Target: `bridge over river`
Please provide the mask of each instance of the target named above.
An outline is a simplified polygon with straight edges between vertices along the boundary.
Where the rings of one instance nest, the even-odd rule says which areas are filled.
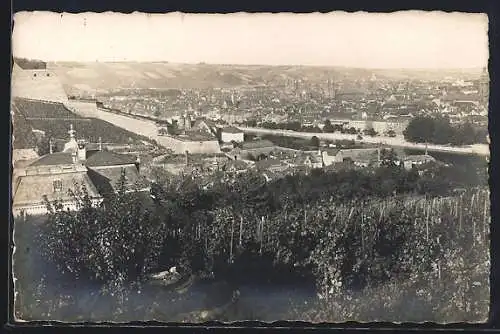
[[[372,137],[364,135],[362,140],[358,140],[356,135],[337,133],[321,133],[299,132],[288,130],[280,130],[257,128],[243,127],[239,127],[242,131],[246,133],[263,135],[263,134],[284,136],[309,139],[314,136],[322,140],[354,140],[360,142],[376,144],[381,144],[399,148],[404,148],[422,150],[426,150],[426,144],[419,144],[406,141],[401,137],[392,137],[378,136]],[[489,146],[486,144],[479,144],[464,146],[452,146],[427,144],[427,150],[430,152],[441,152],[468,155],[476,155],[488,157],[489,155]]]

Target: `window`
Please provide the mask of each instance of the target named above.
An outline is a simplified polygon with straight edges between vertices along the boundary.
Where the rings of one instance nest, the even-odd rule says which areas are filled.
[[[60,180],[54,180],[53,183],[54,192],[61,192],[62,190],[62,181]]]

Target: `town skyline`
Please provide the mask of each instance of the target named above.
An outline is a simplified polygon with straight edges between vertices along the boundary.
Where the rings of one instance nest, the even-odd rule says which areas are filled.
[[[488,62],[488,20],[486,14],[447,13],[410,11],[389,14],[361,13],[297,14],[249,14],[241,13],[220,15],[171,13],[166,15],[136,13],[132,16],[110,13],[99,15],[94,13],[76,14],[60,14],[45,12],[20,12],[14,17],[13,52],[15,57],[43,60],[49,62],[162,62],[192,64],[225,64],[251,66],[301,66],[379,69],[469,69],[486,67]],[[343,31],[330,38],[326,37],[329,31]]]

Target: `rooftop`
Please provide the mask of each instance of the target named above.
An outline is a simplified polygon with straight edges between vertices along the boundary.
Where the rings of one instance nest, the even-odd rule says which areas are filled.
[[[94,153],[85,161],[85,165],[90,167],[101,166],[111,166],[120,165],[135,164],[137,158],[131,155],[121,154],[110,151],[99,151]]]
[[[117,189],[118,184],[122,174],[122,170],[125,171],[125,185],[127,189],[132,189],[135,187],[142,188],[147,186],[146,182],[141,178],[136,167],[128,165],[130,166],[119,166],[112,168],[101,168],[99,167],[89,168],[88,175],[100,193],[104,195],[114,193]]]
[[[78,173],[56,174],[30,175],[24,176],[20,178],[16,193],[14,195],[14,201],[15,205],[30,204],[39,202],[42,203],[45,195],[49,201],[53,201],[57,199],[66,200],[73,200],[69,193],[69,190],[75,190],[76,185],[85,186],[91,197],[101,197],[93,183],[90,179],[86,172],[80,172]],[[61,185],[60,191],[56,192],[54,190],[54,181],[60,181]]]
[[[69,165],[73,164],[71,153],[63,152],[56,152],[56,153],[44,155],[39,158],[29,165],[34,167],[37,166],[61,165]]]
[[[231,133],[243,133],[243,131],[238,128],[237,128],[233,126],[230,126],[222,128],[223,133],[224,132]]]

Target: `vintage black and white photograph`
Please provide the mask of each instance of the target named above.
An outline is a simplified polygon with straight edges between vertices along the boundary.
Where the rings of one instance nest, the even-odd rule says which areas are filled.
[[[488,321],[490,304],[490,215],[488,110],[489,90],[488,15],[478,13],[404,11],[391,13],[343,12],[299,14],[283,13],[188,14],[179,12],[156,14],[18,12],[13,17],[11,106],[12,134],[12,189],[14,312],[17,322],[44,321],[107,323],[150,321],[177,323],[302,321],[312,323],[374,322],[415,323],[479,323]]]

